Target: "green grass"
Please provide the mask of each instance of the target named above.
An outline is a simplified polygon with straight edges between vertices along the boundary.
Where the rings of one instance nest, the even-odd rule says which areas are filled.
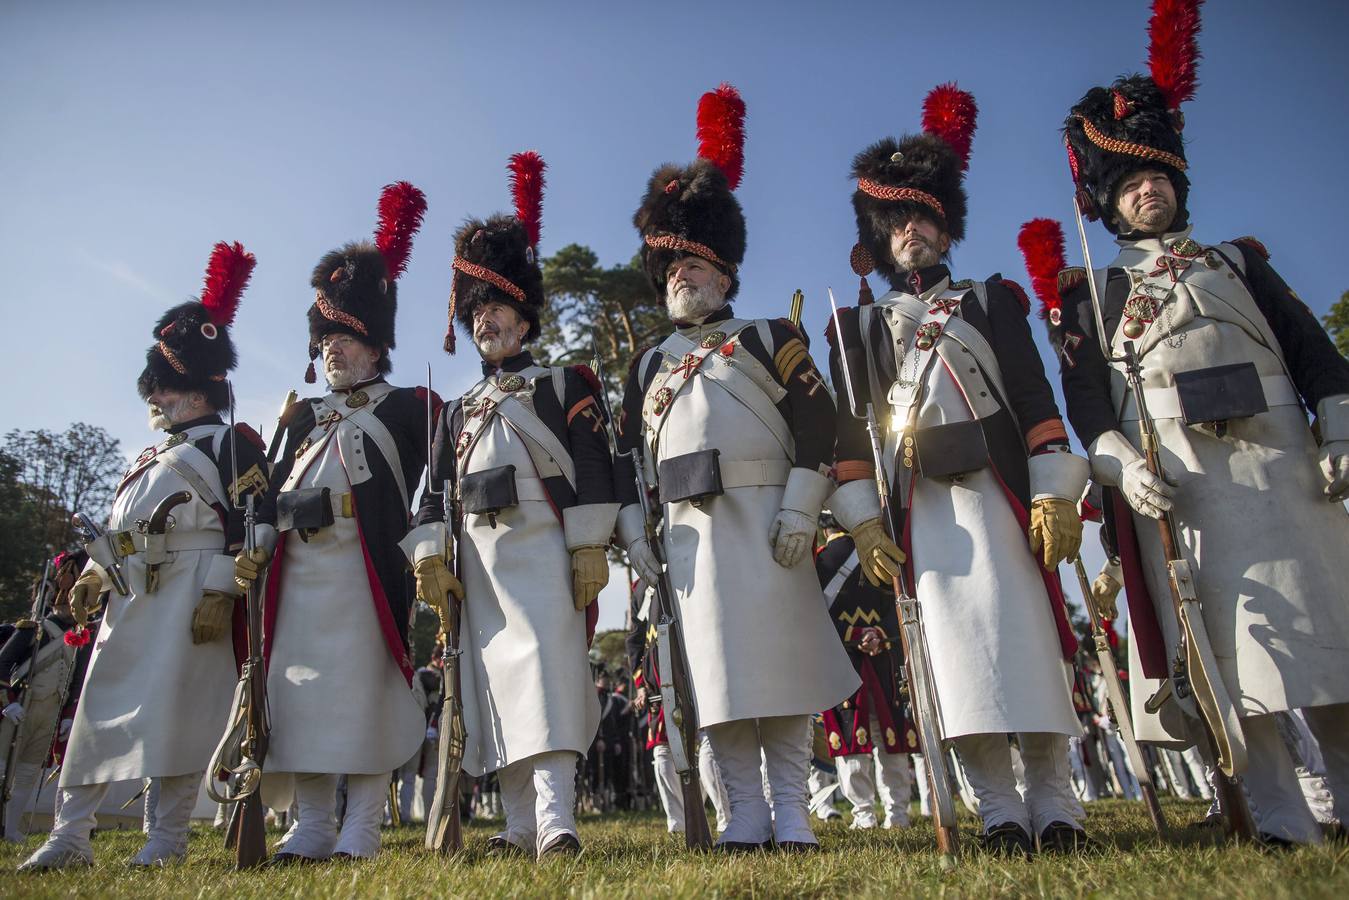
[[[962,820],[966,852],[953,871],[944,872],[933,846],[933,832],[925,823],[904,831],[850,831],[842,823],[816,824],[823,852],[812,856],[763,855],[732,857],[695,855],[682,850],[682,839],[665,835],[662,816],[646,813],[583,818],[580,831],[585,850],[581,858],[538,865],[528,861],[485,859],[481,850],[495,823],[475,824],[466,831],[466,853],[450,860],[424,852],[417,826],[384,831],[384,850],[375,861],[236,873],[219,835],[201,827],[194,831],[188,863],[165,871],[128,871],[123,863],[141,847],[139,832],[102,832],[95,840],[95,868],[32,876],[0,875],[0,895],[16,897],[124,897],[142,900],[171,897],[427,897],[572,896],[581,897],[828,896],[1051,897],[1157,897],[1292,898],[1349,896],[1349,845],[1342,843],[1276,853],[1216,841],[1211,833],[1185,827],[1203,816],[1203,803],[1166,802],[1165,807],[1176,836],[1167,844],[1154,837],[1141,805],[1108,800],[1090,805],[1087,829],[1104,847],[1099,855],[1012,862],[982,855],[974,848],[972,820]],[[0,867],[13,868],[42,838],[30,835],[26,846],[0,845]]]

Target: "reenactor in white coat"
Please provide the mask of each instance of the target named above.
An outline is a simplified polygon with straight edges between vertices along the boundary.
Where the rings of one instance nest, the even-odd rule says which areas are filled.
[[[150,427],[167,432],[165,439],[141,452],[118,483],[106,534],[85,547],[91,558],[69,595],[76,623],[82,625],[102,592],[111,591],[74,720],[61,771],[59,809],[51,836],[19,869],[32,870],[91,864],[96,811],[113,782],[154,778],[160,785],[154,827],[131,865],[152,866],[182,861],[186,853],[189,820],[236,682],[236,655],[231,633],[233,616],[243,613],[233,575],[233,551],[243,544],[243,513],[234,507],[246,495],[262,496],[268,487],[261,438],[241,424],[233,436],[219,414],[229,409],[230,393],[225,379],[237,360],[228,329],[255,260],[241,246],[221,243],[214,248],[202,297],[173,307],[157,322],[137,388],[148,405]]]
[[[1068,452],[1068,439],[1027,322],[1028,300],[1016,283],[995,276],[983,282],[956,281],[941,261],[964,235],[966,206],[963,177],[974,127],[975,100],[952,85],[942,85],[925,101],[924,134],[877,142],[855,157],[853,201],[860,238],[852,258],[865,290],[858,309],[840,311],[849,376],[862,401],[869,398],[886,429],[885,459],[902,552],[882,531],[869,440],[853,412],[841,407],[836,470],[841,486],[828,507],[854,537],[863,570],[874,583],[887,583],[907,559],[923,615],[944,737],[953,740],[984,820],[983,845],[992,852],[1020,855],[1034,850],[1075,852],[1086,845],[1070,780],[1068,739],[1081,731],[1069,694],[1067,667],[1078,645],[1066,615],[1056,565],[1077,553],[1082,529],[1075,505],[1087,482],[1087,461]],[[1025,766],[1026,796],[1018,792],[1007,735],[1015,731]],[[871,304],[864,275],[874,266],[889,280],[891,291]],[[839,347],[831,355],[835,384],[842,384]]]
[[[581,852],[574,813],[577,762],[594,740],[600,712],[586,651],[597,613],[596,599],[609,574],[606,554],[618,509],[613,497],[612,465],[601,385],[587,366],[543,367],[523,346],[538,338],[545,298],[537,259],[544,162],[533,152],[512,156],[517,215],[467,221],[456,234],[447,352],[453,350],[455,324],[469,333],[482,360],[482,379],[436,416],[431,483],[437,490],[448,483],[451,494],[425,493],[416,527],[401,544],[415,568],[419,598],[444,612],[449,593],[464,601],[459,638],[463,712],[467,740],[461,767],[469,776],[497,772],[507,828],[488,841],[489,853],[544,858]],[[449,569],[457,555],[459,576]]]
[[[1069,419],[1090,456],[1094,478],[1112,489],[1105,520],[1114,531],[1142,675],[1166,679],[1179,641],[1156,518],[1169,511],[1182,557],[1189,561],[1221,681],[1236,707],[1249,761],[1243,777],[1260,835],[1273,842],[1316,843],[1323,837],[1302,799],[1291,758],[1277,728],[1276,713],[1302,708],[1324,756],[1327,780],[1338,804],[1349,798],[1349,609],[1340,559],[1349,543],[1349,519],[1341,502],[1349,492],[1349,368],[1311,312],[1271,266],[1262,243],[1252,238],[1210,244],[1193,236],[1187,208],[1189,185],[1179,105],[1193,94],[1198,10],[1189,9],[1180,56],[1167,52],[1178,29],[1164,27],[1168,40],[1153,42],[1151,76],[1134,76],[1088,91],[1064,121],[1071,163],[1081,200],[1116,238],[1120,252],[1105,268],[1064,278],[1062,380]],[[1141,364],[1146,406],[1155,422],[1165,480],[1149,473],[1140,446],[1139,415],[1121,362],[1125,342],[1132,342]],[[1094,279],[1101,307],[1093,310],[1089,278]]]
[[[731,819],[716,846],[729,852],[776,845],[789,850],[816,848],[807,810],[808,730],[813,712],[833,706],[857,689],[859,681],[830,623],[811,562],[817,516],[832,485],[828,475],[833,453],[833,402],[798,330],[787,320],[739,320],[729,306],[737,293],[746,237],[742,211],[732,192],[741,170],[739,137],[744,106],[734,89],[725,84],[700,102],[701,159],[687,167],[668,165],[655,171],[634,221],[642,237],[641,259],[653,289],[664,299],[675,330],[658,347],[638,356],[630,370],[619,425],[619,452],[642,446],[649,483],[658,483],[664,519],[664,549],[700,724],[706,731],[730,799]],[[645,534],[629,457],[619,459],[620,538],[636,571],[651,584],[659,574]],[[761,760],[771,789],[772,806],[764,799]]]

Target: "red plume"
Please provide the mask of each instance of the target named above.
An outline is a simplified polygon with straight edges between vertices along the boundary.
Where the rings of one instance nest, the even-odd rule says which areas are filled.
[[[697,135],[699,142],[698,156],[715,164],[723,173],[733,191],[737,188],[743,176],[744,158],[744,123],[746,107],[737,89],[728,83],[723,83],[714,91],[706,93],[700,98],[697,111]]]
[[[1197,38],[1201,26],[1199,10],[1203,0],[1154,0],[1149,27],[1149,62],[1151,77],[1163,93],[1169,109],[1176,110],[1181,104],[1193,97],[1197,83],[1197,65],[1200,55]]]
[[[374,242],[385,259],[389,279],[396,280],[404,273],[411,250],[413,237],[420,228],[427,208],[425,196],[418,188],[406,181],[388,185],[382,191],[378,208],[379,220]]]
[[[544,175],[546,164],[537,151],[525,151],[511,156],[508,165],[516,217],[523,223],[531,247],[537,247],[540,240],[543,190],[546,182]]]
[[[1066,255],[1064,234],[1060,225],[1055,219],[1039,218],[1028,221],[1021,227],[1017,242],[1023,255],[1033,290],[1040,302],[1041,308],[1040,315],[1057,326],[1058,312],[1061,308],[1061,298],[1058,285],[1058,275],[1066,266]]]
[[[922,126],[924,131],[942,138],[948,143],[962,160],[962,169],[968,169],[973,135],[976,127],[977,106],[972,95],[960,89],[952,82],[935,87],[924,100]]]
[[[233,322],[241,296],[249,280],[256,263],[254,255],[246,251],[240,243],[219,242],[214,245],[208,264],[201,301],[212,323],[218,327],[228,326]]]

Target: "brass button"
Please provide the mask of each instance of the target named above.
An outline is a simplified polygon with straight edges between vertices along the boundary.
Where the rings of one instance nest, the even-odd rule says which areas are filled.
[[[906,458],[902,461],[905,467],[912,467],[913,463],[911,458]]]

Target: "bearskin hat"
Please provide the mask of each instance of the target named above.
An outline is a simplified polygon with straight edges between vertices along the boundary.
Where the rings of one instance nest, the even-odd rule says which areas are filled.
[[[474,311],[480,304],[498,301],[513,308],[530,326],[523,342],[531,342],[539,337],[541,314],[546,305],[542,275],[537,256],[537,247],[541,234],[541,218],[545,163],[537,152],[527,151],[512,155],[508,167],[516,210],[513,216],[498,214],[485,220],[469,219],[456,232],[454,240],[453,278],[445,350],[452,354],[455,348],[454,326],[456,322],[471,336]]]
[[[745,106],[735,87],[724,83],[700,99],[697,117],[700,159],[687,166],[664,164],[653,173],[633,221],[643,240],[640,253],[644,269],[655,293],[664,299],[667,268],[672,261],[684,255],[697,255],[711,262],[732,279],[725,299],[733,300],[739,289],[738,268],[744,259],[746,248],[746,228],[742,208],[733,193],[743,174],[743,153]]]
[[[857,185],[852,200],[858,229],[859,247],[854,250],[854,270],[863,277],[873,266],[894,285],[900,278],[890,251],[890,235],[916,214],[935,220],[956,244],[964,238],[967,200],[962,182],[967,165],[978,111],[972,96],[949,83],[932,90],[924,102],[923,133],[896,139],[890,136],[873,144],[854,157],[851,174]]]
[[[1119,233],[1114,214],[1115,192],[1124,176],[1143,168],[1157,169],[1168,175],[1176,192],[1177,212],[1169,231],[1188,223],[1187,200],[1189,184],[1182,132],[1185,121],[1179,105],[1193,96],[1197,81],[1199,9],[1202,0],[1154,0],[1150,25],[1150,75],[1130,75],[1119,78],[1109,87],[1093,87],[1070,111],[1063,128],[1070,167],[1077,188],[1079,209],[1091,219],[1100,218],[1111,233]]]
[[[256,263],[255,257],[238,243],[228,244],[220,242],[213,248],[201,297],[177,305],[164,314],[155,325],[152,336],[156,342],[147,350],[145,366],[138,379],[137,388],[142,399],[148,400],[152,393],[161,388],[185,392],[200,391],[215,410],[229,408],[229,390],[226,382],[227,374],[237,365],[237,355],[229,332],[241,297]]]
[[[322,337],[336,333],[350,334],[382,351],[377,368],[382,375],[392,370],[388,351],[395,347],[395,323],[397,304],[397,280],[405,269],[414,236],[420,226],[426,210],[426,201],[421,191],[406,181],[384,187],[379,204],[379,223],[374,242],[352,242],[325,254],[314,268],[310,283],[317,296],[308,311],[310,367],[304,379],[311,384],[316,380],[313,362],[319,354]]]

